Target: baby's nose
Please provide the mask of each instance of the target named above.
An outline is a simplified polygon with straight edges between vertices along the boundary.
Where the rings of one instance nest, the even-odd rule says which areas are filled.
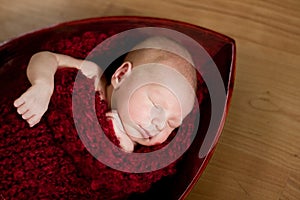
[[[153,126],[154,125],[159,131],[162,131],[164,128],[166,124],[166,115],[164,111],[161,107],[154,107],[151,111],[151,120],[152,118],[151,122]]]
[[[157,130],[162,131],[164,129],[165,125],[165,120],[160,120],[156,118],[155,117],[152,121],[152,123],[156,128]]]

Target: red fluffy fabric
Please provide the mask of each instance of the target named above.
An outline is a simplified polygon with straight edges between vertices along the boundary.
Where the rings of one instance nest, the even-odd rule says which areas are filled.
[[[72,91],[74,79],[77,72],[74,70],[65,69],[57,71],[56,80],[55,92],[50,103],[49,108],[41,122],[35,128],[29,128],[25,121],[16,113],[16,109],[12,105],[12,101],[1,102],[1,139],[1,159],[0,163],[1,179],[1,195],[7,199],[56,199],[61,198],[70,199],[123,199],[133,192],[143,192],[149,189],[152,183],[158,181],[162,176],[170,175],[175,173],[175,164],[172,164],[164,169],[148,173],[138,174],[132,174],[119,171],[108,167],[100,162],[91,155],[85,148],[77,133],[72,116]],[[112,124],[104,117],[107,110],[107,103],[99,99],[98,95],[96,95],[96,109],[98,118],[102,128],[110,140],[118,146],[118,140],[115,138]],[[82,95],[87,93],[85,91],[81,94],[76,94],[82,97],[83,106],[87,106],[90,104],[89,99]],[[88,118],[90,114],[88,111],[81,113],[83,123],[88,123]],[[93,90],[91,86],[92,80],[86,80],[87,85],[81,85],[86,89]],[[86,134],[96,134],[91,130],[86,130]],[[140,148],[140,152],[147,151],[147,148]],[[106,144],[100,144],[101,147],[106,148]],[[102,141],[95,141],[94,144],[98,144]]]
[[[25,76],[18,80],[20,88],[12,88],[12,94],[0,99],[0,173],[1,179],[0,190],[1,198],[10,199],[125,199],[132,193],[147,191],[153,183],[165,176],[173,175],[176,171],[176,161],[163,169],[147,173],[126,173],[111,168],[100,162],[89,153],[78,136],[74,123],[72,111],[72,98],[73,86],[77,71],[70,69],[63,69],[58,71],[55,77],[56,86],[48,110],[38,125],[31,129],[27,124],[17,113],[13,105],[13,100],[30,86]],[[48,42],[45,49],[78,57],[84,58],[95,45],[105,39],[105,34],[87,33],[82,36],[67,38],[55,43]],[[117,146],[119,141],[115,138],[112,124],[104,118],[107,111],[107,103],[103,101],[96,95],[95,101],[97,117],[105,134]],[[136,152],[149,152],[161,148],[164,144],[153,147],[139,147]],[[93,94],[92,80],[86,79],[81,86]],[[90,113],[83,111],[81,115],[83,123],[88,123]],[[193,127],[193,122],[182,128],[188,133]],[[179,141],[178,149],[184,143],[190,143],[191,138],[187,137],[186,141]],[[96,134],[92,130],[86,130],[86,134],[92,136]],[[82,100],[83,106],[89,106],[89,100]],[[85,91],[77,95],[82,95],[82,99],[87,99]],[[101,144],[101,148],[105,148],[105,144]],[[92,141],[98,144],[102,141]],[[171,136],[167,142],[171,140]]]

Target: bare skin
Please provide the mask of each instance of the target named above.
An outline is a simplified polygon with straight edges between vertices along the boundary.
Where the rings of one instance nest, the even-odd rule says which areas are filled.
[[[128,97],[128,92],[129,87],[135,88],[140,86],[141,82],[137,83],[132,72],[133,68],[148,63],[157,62],[155,59],[161,51],[147,51],[147,53],[138,54],[134,53],[129,55],[129,59],[122,64],[116,71],[111,78],[111,85],[107,85],[105,79],[99,76],[102,74],[101,68],[94,63],[73,58],[69,56],[48,52],[39,52],[32,57],[27,68],[27,75],[32,86],[17,99],[15,100],[14,105],[23,119],[27,121],[31,128],[38,123],[48,108],[49,102],[53,92],[54,86],[54,75],[58,68],[63,67],[75,68],[81,70],[83,74],[89,78],[94,79],[95,83],[95,90],[100,91],[100,99],[106,99],[112,111],[107,113],[107,117],[112,120],[115,133],[120,142],[121,148],[127,152],[132,152],[136,143],[148,146],[159,144],[165,141],[174,129],[180,126],[183,119],[191,110],[192,102],[187,105],[187,101],[182,99],[191,94],[187,90],[177,91],[176,95],[166,87],[162,87],[155,83],[146,85],[137,90],[132,96]],[[155,38],[153,42],[149,41],[144,44],[144,48],[149,48],[148,44],[156,46],[163,45],[168,47],[172,46],[172,51],[178,47],[177,51],[181,51],[181,47],[179,47],[167,40],[160,38]],[[183,64],[182,59],[167,59],[159,63],[172,66],[175,65],[180,66]],[[147,70],[141,72],[140,77],[146,77],[149,75]],[[127,79],[130,84],[123,84]],[[170,85],[173,79],[170,76]],[[165,80],[164,76],[159,80]],[[163,98],[155,98],[160,95]],[[111,106],[111,102],[117,103]],[[126,106],[123,102],[129,102]],[[163,82],[168,85],[169,81]],[[130,113],[124,111],[129,109]],[[186,51],[182,51],[186,56]],[[160,73],[159,70],[155,73]],[[185,85],[185,82],[180,85]]]
[[[32,86],[17,99],[14,101],[14,105],[17,109],[17,111],[28,123],[31,128],[38,123],[48,108],[49,103],[54,89],[54,75],[58,68],[62,67],[66,67],[80,69],[85,76],[95,79],[95,90],[100,91],[100,98],[105,99],[105,89],[106,81],[102,78],[101,80],[99,76],[101,70],[95,63],[81,60],[73,58],[68,56],[44,51],[46,52],[40,52],[31,57],[27,70],[27,76]]]

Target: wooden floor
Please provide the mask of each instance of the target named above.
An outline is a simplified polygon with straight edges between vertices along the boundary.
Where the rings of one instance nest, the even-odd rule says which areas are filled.
[[[149,1],[141,0],[117,0],[113,1],[101,0],[41,0],[0,0],[0,42],[17,36],[23,33],[61,22],[91,17],[121,15],[132,15],[157,17],[173,19],[187,22],[202,26],[230,36],[236,40],[237,48],[237,68],[235,88],[229,115],[215,153],[205,171],[188,197],[187,200],[249,200],[300,200],[300,194],[300,0],[294,0],[199,0],[153,0]]]

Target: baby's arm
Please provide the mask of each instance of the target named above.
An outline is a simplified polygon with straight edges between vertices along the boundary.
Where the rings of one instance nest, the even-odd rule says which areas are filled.
[[[104,86],[103,80],[100,85],[100,68],[94,63],[89,61],[85,61],[73,58],[69,56],[54,53],[45,51],[46,52],[40,52],[32,56],[27,69],[27,75],[30,82],[33,85],[17,99],[15,100],[14,105],[17,109],[17,112],[28,122],[31,127],[38,123],[43,115],[46,111],[48,107],[49,102],[54,89],[54,75],[59,67],[68,67],[72,68],[81,69],[84,75],[90,78],[96,77],[95,84],[97,90],[101,90],[102,95],[104,95],[104,88],[101,87]]]
[[[108,118],[108,119],[112,120],[112,122],[115,134],[118,139],[120,143],[120,147],[126,152],[130,153],[134,151],[135,142],[132,141],[129,137],[124,129],[123,125],[118,114],[116,110],[112,110],[111,112],[106,113],[106,115]]]

